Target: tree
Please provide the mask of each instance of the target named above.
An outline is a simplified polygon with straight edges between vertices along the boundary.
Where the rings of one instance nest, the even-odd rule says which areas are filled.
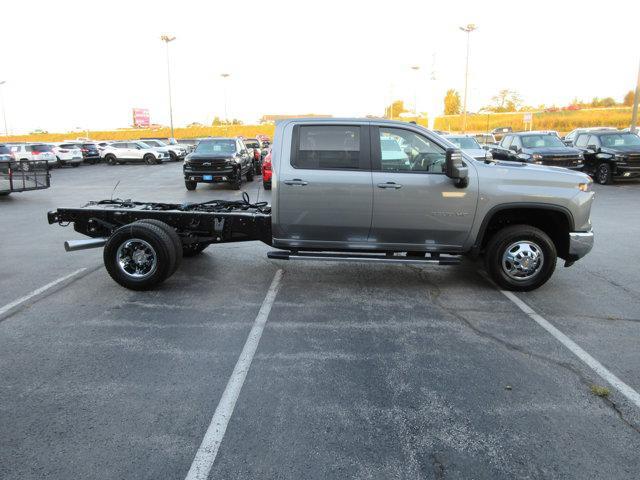
[[[219,126],[223,123],[218,116],[215,116],[212,123],[212,126]]]
[[[484,108],[487,110],[495,112],[515,112],[522,104],[522,99],[518,92],[507,89],[501,89],[492,99],[493,105]]]
[[[449,89],[446,93],[444,100],[444,111],[445,115],[453,115],[461,113],[461,102],[459,93],[454,89]]]
[[[404,106],[404,102],[401,100],[395,100],[391,104],[385,108],[385,117],[393,119],[394,118],[399,118],[401,114],[407,112]]]
[[[623,105],[628,106],[632,106],[634,102],[635,95],[634,91],[630,90],[624,97],[623,101]]]

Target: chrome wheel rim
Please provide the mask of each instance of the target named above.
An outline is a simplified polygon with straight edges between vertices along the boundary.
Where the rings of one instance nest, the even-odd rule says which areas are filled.
[[[523,281],[528,280],[536,276],[541,270],[544,264],[544,255],[542,250],[536,243],[529,241],[519,241],[511,244],[505,250],[502,259],[502,268],[505,274],[510,278],[516,281]]]
[[[120,246],[116,253],[116,257],[120,270],[127,276],[139,280],[147,278],[156,271],[158,262],[156,252],[152,246],[144,240],[135,238],[124,241]]]
[[[606,183],[608,176],[608,170],[606,165],[601,165],[598,170],[598,179],[600,184]]]

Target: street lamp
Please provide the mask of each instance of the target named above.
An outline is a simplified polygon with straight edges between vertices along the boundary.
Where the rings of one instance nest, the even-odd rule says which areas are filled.
[[[171,137],[174,138],[174,130],[173,121],[172,106],[171,83],[170,67],[169,54],[169,43],[175,40],[176,38],[175,36],[163,35],[159,38],[166,43],[166,48],[167,71],[168,85],[169,105],[170,121]]]
[[[467,101],[468,79],[469,56],[470,42],[470,33],[477,29],[477,26],[473,24],[469,24],[465,27],[458,27],[463,31],[467,33],[466,63],[465,72],[465,84],[464,91],[463,110],[463,114],[462,133],[466,133],[467,109]]]
[[[228,123],[227,108],[227,82],[226,80],[230,77],[231,73],[222,73],[220,76],[222,77],[223,81],[224,109],[225,124],[226,123]]]
[[[8,132],[6,116],[6,112],[4,102],[3,94],[2,90],[4,89],[0,88],[0,106],[2,107],[3,115],[4,122],[5,136],[8,136]],[[0,87],[2,87],[6,82],[7,81],[4,80],[0,81]]]
[[[417,107],[417,98],[418,82],[418,78],[419,74],[418,74],[420,67],[416,65],[412,66],[411,65],[411,69],[416,72],[414,88],[414,114],[416,118],[416,123],[417,121],[418,114]]]

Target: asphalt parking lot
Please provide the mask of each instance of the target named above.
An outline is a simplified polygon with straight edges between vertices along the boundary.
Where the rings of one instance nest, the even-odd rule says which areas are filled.
[[[637,479],[640,475],[640,406],[621,393],[478,272],[479,263],[468,261],[457,267],[420,267],[317,263],[281,263],[265,258],[269,247],[259,243],[212,245],[199,257],[185,259],[179,271],[154,292],[129,292],[113,282],[102,267],[101,250],[64,253],[62,241],[81,237],[72,230],[46,224],[47,210],[112,197],[177,202],[241,197],[221,184],[185,191],[179,162],[156,166],[126,165],[53,170],[51,189],[0,197],[3,238],[0,284],[0,479],[186,479],[219,405],[257,318],[267,321],[221,440],[209,479],[467,479],[560,478]],[[570,269],[561,268],[540,290],[515,296],[583,349],[633,391],[640,391],[640,276],[638,272],[640,227],[640,182],[597,187],[592,219],[597,235],[593,252]],[[254,200],[270,200],[259,180],[242,185]],[[279,283],[265,316],[264,304],[275,277]],[[596,396],[592,387],[609,387],[609,396]],[[14,308],[13,302],[35,293]]]

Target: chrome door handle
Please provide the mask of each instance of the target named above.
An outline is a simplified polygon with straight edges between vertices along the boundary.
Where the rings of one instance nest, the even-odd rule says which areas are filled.
[[[305,186],[309,183],[300,179],[293,179],[291,180],[286,180],[283,182],[287,185],[296,186]]]
[[[403,185],[395,183],[396,182],[388,182],[384,183],[380,183],[376,185],[380,188],[386,189],[389,188],[398,189],[402,188]]]

